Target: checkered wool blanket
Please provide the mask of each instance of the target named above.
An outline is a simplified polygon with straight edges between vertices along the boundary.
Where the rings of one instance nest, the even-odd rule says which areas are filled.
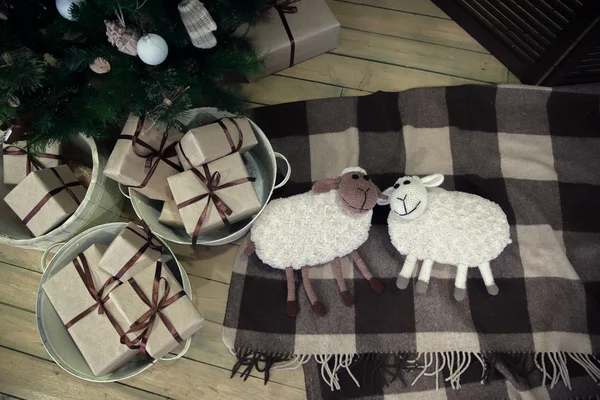
[[[379,92],[369,96],[308,101],[255,109],[252,117],[270,139],[274,149],[286,155],[292,164],[291,181],[275,195],[281,197],[308,191],[315,180],[337,176],[347,166],[361,165],[381,189],[389,188],[401,175],[445,174],[444,188],[477,194],[499,204],[508,217],[513,242],[490,264],[500,292],[496,297],[488,295],[478,270],[469,270],[466,299],[458,303],[453,297],[455,267],[435,264],[427,294],[416,294],[412,285],[401,291],[394,284],[404,259],[390,243],[386,224],[389,207],[375,207],[369,239],[358,251],[372,271],[385,285],[384,293],[376,296],[348,258],[342,266],[348,287],[357,300],[351,309],[342,304],[331,266],[309,269],[313,288],[329,313],[321,318],[312,311],[304,290],[298,289],[300,310],[295,320],[285,315],[286,279],[283,271],[266,266],[254,255],[246,257],[240,252],[233,272],[223,332],[224,343],[239,357],[233,372],[247,374],[255,367],[267,375],[281,361],[305,366],[309,398],[378,396],[417,390],[427,399],[442,398],[459,387],[464,387],[448,398],[515,398],[507,393],[529,390],[541,399],[548,392],[594,395],[600,389],[591,379],[600,380],[600,271],[600,98],[596,86],[582,90],[472,85],[455,87],[414,89],[399,93]],[[436,386],[451,388],[435,392]]]

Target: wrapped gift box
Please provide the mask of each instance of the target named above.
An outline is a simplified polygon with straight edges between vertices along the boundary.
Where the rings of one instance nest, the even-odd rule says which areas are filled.
[[[62,164],[61,155],[61,149],[59,143],[55,142],[46,146],[43,152],[37,153],[29,152],[26,141],[19,141],[12,143],[3,143],[3,175],[4,183],[14,185],[19,183],[32,171],[47,168],[55,167]]]
[[[159,259],[162,253],[162,247],[146,226],[142,227],[130,222],[112,242],[99,262],[99,267],[112,276],[122,281],[125,281],[151,265]]]
[[[283,7],[276,6],[263,12],[258,23],[251,28],[246,25],[240,26],[233,35],[245,36],[255,51],[267,55],[265,70],[262,75],[246,76],[246,79],[250,82],[284,69],[336,48],[339,42],[340,25],[324,0],[302,0]]]
[[[131,115],[128,119],[110,156],[104,171],[106,176],[124,185],[130,186],[150,199],[165,200],[172,199],[166,178],[179,172],[183,171],[175,150],[176,143],[183,137],[183,133],[173,128],[168,131],[166,139],[163,141],[165,129],[157,126],[150,120]]]
[[[195,244],[199,234],[207,233],[225,226],[224,220],[233,223],[251,216],[260,210],[261,204],[257,196],[252,183],[255,178],[250,178],[239,153],[235,153],[168,178],[169,183],[177,204],[187,232],[191,235]],[[223,206],[217,209],[217,203]]]
[[[127,321],[114,305],[110,298],[103,306],[107,312],[99,315],[98,308],[92,308],[97,302],[93,297],[78,271],[78,267],[72,261],[45,282],[42,287],[92,371],[95,376],[105,375],[116,369],[136,354],[138,350],[133,350],[120,342],[121,335],[125,333],[124,329],[127,325]],[[83,252],[83,257],[79,255],[76,259],[85,276],[93,282],[94,292],[103,299],[118,283],[109,281],[112,276],[99,268],[98,263],[101,258],[106,247],[97,245],[92,245]],[[86,262],[89,268],[85,274],[83,258]],[[113,324],[117,325],[118,329]]]
[[[181,216],[177,207],[177,203],[173,200],[168,201],[164,202],[159,218],[159,222],[174,227],[180,228],[184,228],[184,224]]]
[[[33,235],[39,236],[48,232],[58,226],[76,211],[79,205],[85,196],[86,190],[72,172],[65,164],[60,166],[32,172],[20,183],[8,193],[4,200],[8,205],[26,225]]]
[[[155,359],[163,357],[201,328],[204,319],[196,309],[179,284],[162,261],[157,261],[154,266],[145,269],[111,292],[111,300],[118,309],[124,316],[128,324],[127,330],[129,339],[133,341],[140,337],[139,345],[143,344],[148,355]],[[154,324],[148,327],[147,331],[135,329],[134,322],[143,325],[152,319],[152,313],[147,312],[155,306],[157,315],[154,319]],[[142,339],[145,335],[147,339]]]
[[[182,165],[186,171],[194,166],[198,166],[235,152],[243,153],[249,150],[258,143],[248,119],[244,117],[240,118],[224,118],[214,123],[195,128],[187,132],[176,147],[176,150]]]

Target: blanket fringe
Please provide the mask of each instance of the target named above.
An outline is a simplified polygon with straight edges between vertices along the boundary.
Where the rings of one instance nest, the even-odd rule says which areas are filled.
[[[529,376],[537,369],[542,375],[542,386],[548,385],[551,390],[561,381],[567,388],[572,389],[569,371],[569,362],[576,363],[600,386],[600,361],[596,355],[592,354],[569,352],[533,352],[533,361],[530,353],[485,353],[458,351],[387,354],[383,353],[318,355],[297,355],[266,353],[247,350],[231,351],[238,359],[232,370],[231,378],[238,373],[245,381],[254,370],[264,374],[264,384],[269,381],[271,370],[293,370],[299,368],[313,358],[319,364],[322,380],[332,391],[341,389],[339,373],[345,372],[357,387],[373,385],[388,386],[398,378],[405,387],[404,373],[408,371],[419,371],[409,384],[414,385],[424,377],[434,377],[437,391],[443,378],[454,389],[461,389],[461,377],[473,363],[478,363],[481,367],[480,383],[484,384],[492,380],[496,372],[505,376],[509,375],[524,389],[528,386]]]

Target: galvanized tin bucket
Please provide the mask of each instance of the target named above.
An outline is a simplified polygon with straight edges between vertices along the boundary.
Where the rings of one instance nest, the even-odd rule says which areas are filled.
[[[36,317],[38,330],[44,347],[50,356],[59,366],[72,375],[85,380],[96,382],[107,382],[120,381],[136,375],[150,367],[151,363],[137,356],[116,370],[109,374],[101,376],[94,376],[86,362],[42,288],[42,284],[64,267],[81,252],[93,244],[109,245],[127,224],[117,222],[94,227],[78,235],[65,244],[59,243],[51,247],[43,254],[41,264],[44,271],[38,289],[36,303]],[[192,298],[191,286],[187,274],[165,242],[158,238],[163,246],[163,259],[171,272],[181,285],[190,299]],[[180,353],[173,356],[166,356],[160,360],[174,360],[182,357],[189,348],[192,339],[188,339]],[[60,245],[62,246],[48,265],[46,267],[46,259],[50,251]]]
[[[75,161],[83,165],[92,166],[92,178],[84,199],[75,212],[59,226],[46,234],[32,238],[22,221],[18,218],[16,214],[5,205],[3,210],[0,214],[0,243],[12,246],[44,250],[56,243],[66,241],[88,228],[92,226],[117,221],[121,213],[121,209],[125,199],[121,196],[117,183],[105,177],[103,171],[110,151],[102,147],[98,147],[95,141],[82,135],[75,135],[63,146],[65,158]],[[0,178],[0,198],[4,198],[13,187],[12,185],[5,185]],[[0,177],[2,174],[2,152],[0,152]]]
[[[224,228],[199,237],[197,244],[211,246],[220,245],[232,242],[242,237],[247,233],[270,199],[274,189],[278,189],[288,182],[291,172],[290,165],[287,159],[279,153],[273,151],[271,144],[263,132],[254,122],[250,122],[258,141],[256,146],[242,155],[245,164],[250,176],[255,177],[254,187],[262,206],[261,210],[251,218],[235,223],[229,228]],[[192,239],[183,229],[171,227],[158,222],[163,203],[162,201],[152,200],[129,188],[128,196],[138,217],[147,223],[149,227],[157,236],[175,243],[191,245]],[[221,118],[234,115],[213,108],[200,108],[191,111],[189,121],[186,125],[186,130],[213,122]],[[277,167],[276,158],[281,159],[287,166],[286,175],[280,183],[276,184]]]

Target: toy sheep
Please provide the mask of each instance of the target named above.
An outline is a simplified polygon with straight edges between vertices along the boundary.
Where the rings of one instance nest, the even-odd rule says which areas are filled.
[[[383,290],[383,284],[372,275],[356,250],[367,240],[371,224],[372,210],[378,199],[385,199],[378,187],[372,182],[364,169],[357,167],[345,169],[340,177],[317,181],[310,192],[271,201],[265,208],[254,224],[251,231],[251,242],[244,253],[249,256],[254,252],[266,264],[274,268],[285,270],[287,281],[287,296],[286,311],[289,316],[295,317],[298,310],[295,290],[294,271],[300,269],[305,290],[312,308],[317,315],[324,316],[327,312],[313,291],[308,275],[308,268],[332,262],[335,276],[343,303],[347,306],[352,306],[355,302],[354,296],[348,291],[342,273],[341,257],[350,255],[374,292],[380,294]]]
[[[389,196],[387,200],[377,200],[380,205],[390,204],[391,210],[388,219],[388,228],[391,242],[402,255],[407,255],[396,284],[401,290],[407,287],[417,260],[423,260],[416,287],[417,292],[424,293],[427,289],[433,263],[435,262],[457,266],[454,296],[456,300],[462,300],[466,293],[466,280],[469,267],[478,267],[480,271],[489,294],[496,295],[499,290],[494,281],[489,262],[497,257],[511,241],[508,222],[505,214],[497,204],[478,196],[462,192],[450,192],[437,187],[444,181],[443,175],[435,174],[421,178],[415,177],[403,177],[397,180],[393,187],[388,188],[383,193]]]

